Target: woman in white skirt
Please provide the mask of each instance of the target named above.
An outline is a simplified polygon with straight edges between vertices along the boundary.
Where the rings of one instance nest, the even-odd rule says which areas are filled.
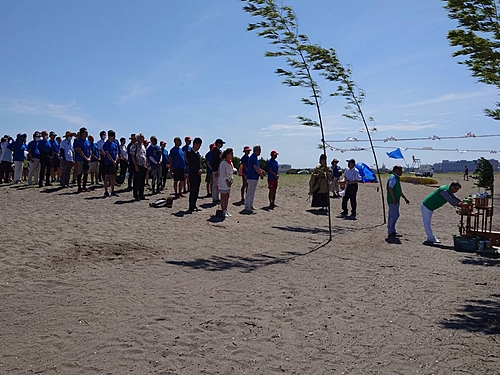
[[[228,206],[230,193],[233,180],[233,166],[232,162],[233,154],[233,148],[228,148],[221,154],[221,162],[219,166],[218,175],[218,185],[219,191],[221,195],[220,200],[221,208],[223,211],[223,217],[229,217],[231,216],[227,210]]]

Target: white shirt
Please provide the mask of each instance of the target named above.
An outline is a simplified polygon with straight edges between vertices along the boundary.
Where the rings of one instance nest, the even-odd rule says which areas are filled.
[[[127,146],[125,145],[120,145],[120,159],[129,161],[128,160]]]
[[[60,147],[60,149],[64,150],[64,160],[71,162],[74,161],[74,152],[72,142],[66,139],[62,140]]]
[[[397,180],[396,178],[392,173],[388,180],[388,187],[393,188],[395,187]]]
[[[146,149],[144,145],[145,144],[141,144],[137,143],[133,145],[132,145],[130,149],[130,154],[135,156],[136,164],[139,166],[147,167],[147,160]]]
[[[96,142],[96,146],[97,146],[99,152],[103,154],[104,154],[103,148],[105,141],[104,142],[101,138],[100,140]]]
[[[233,179],[233,169],[231,165],[225,160],[223,160],[219,165],[218,173],[219,171],[218,181],[219,189],[222,190],[229,190],[230,188],[225,181],[228,180],[232,181]]]
[[[344,177],[348,182],[357,181],[361,181],[362,179],[360,175],[358,170],[354,167],[351,169],[346,169],[344,173]]]
[[[13,158],[12,157],[12,151],[9,149],[8,148],[9,142],[7,141],[0,143],[1,151],[1,161],[4,161],[12,163]]]

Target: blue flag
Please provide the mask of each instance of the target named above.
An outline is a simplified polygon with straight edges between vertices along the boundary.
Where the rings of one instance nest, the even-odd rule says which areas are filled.
[[[404,157],[400,148],[396,148],[398,149],[386,153],[389,158],[398,159],[404,159]]]

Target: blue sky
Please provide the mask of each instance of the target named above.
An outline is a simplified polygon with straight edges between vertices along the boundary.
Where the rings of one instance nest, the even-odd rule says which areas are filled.
[[[298,167],[315,166],[318,158],[319,129],[300,126],[296,115],[314,116],[313,108],[302,104],[300,98],[309,94],[302,89],[285,87],[273,72],[284,65],[283,60],[262,56],[272,46],[245,28],[253,18],[242,10],[243,2],[236,0],[67,1],[63,0],[32,1],[9,0],[0,2],[0,132],[14,134],[20,131],[31,134],[36,130],[54,130],[60,134],[85,125],[94,136],[101,130],[113,129],[122,137],[138,131],[166,140],[169,148],[175,136],[199,136],[204,140],[203,151],[219,136],[239,153],[244,145],[261,144],[266,157],[273,148],[280,153],[278,161]],[[403,1],[397,0],[364,1],[284,0],[285,4],[293,6],[299,18],[300,31],[322,46],[335,48],[343,63],[352,65],[354,79],[367,95],[363,108],[365,115],[373,117],[378,130],[374,138],[398,138],[463,135],[467,132],[478,134],[496,134],[497,123],[483,115],[483,108],[492,106],[498,99],[495,88],[475,82],[464,66],[458,65],[446,38],[447,31],[455,26],[438,0]],[[349,137],[364,138],[361,123],[343,117],[345,101],[341,98],[326,98],[323,110],[327,140],[341,140]],[[438,148],[500,150],[498,138],[376,143],[385,147],[431,147]],[[413,154],[424,162],[498,156],[490,153],[468,153],[406,150],[405,155],[408,162]],[[329,158],[347,159],[352,157],[371,165],[374,159],[369,151],[329,152]],[[334,143],[338,148],[367,147],[367,142]],[[381,148],[377,152],[380,163],[393,164]],[[334,85],[319,81],[324,93],[335,91]]]

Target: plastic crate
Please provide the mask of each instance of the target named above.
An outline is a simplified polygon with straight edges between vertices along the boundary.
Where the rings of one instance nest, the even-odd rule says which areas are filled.
[[[453,235],[454,243],[454,249],[458,251],[467,251],[471,252],[479,250],[478,249],[478,237],[470,238]]]

